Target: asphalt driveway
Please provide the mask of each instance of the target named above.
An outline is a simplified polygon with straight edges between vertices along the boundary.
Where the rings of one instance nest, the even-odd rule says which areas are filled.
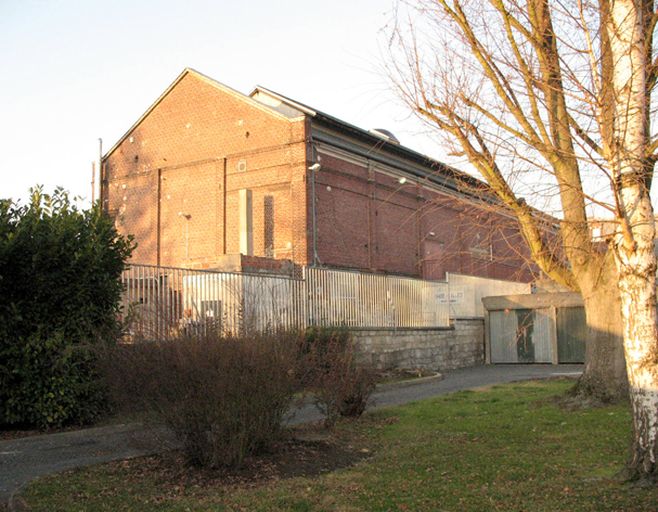
[[[141,424],[133,423],[94,428],[61,433],[34,436],[15,440],[0,441],[0,503],[6,503],[18,489],[36,477],[69,469],[120,459],[135,457],[152,453],[174,446],[174,438],[164,429],[156,430],[144,428]],[[444,379],[403,386],[384,387],[373,394],[373,407],[398,405],[461,390],[520,380],[548,378],[556,376],[578,376],[582,369],[582,365],[491,365],[457,370],[446,373]],[[323,417],[311,404],[290,412],[289,424],[297,424],[319,420]]]

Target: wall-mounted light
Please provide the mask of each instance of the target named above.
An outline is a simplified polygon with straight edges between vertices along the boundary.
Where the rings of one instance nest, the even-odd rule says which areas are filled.
[[[316,163],[308,167],[309,170],[315,172],[319,171],[321,169],[321,165],[320,163]]]
[[[182,212],[183,211],[179,211],[178,214],[179,217],[183,217],[187,220],[190,220],[191,218],[191,214]]]
[[[402,177],[398,179],[398,183],[402,185],[406,183],[407,182],[407,178],[403,177]]]

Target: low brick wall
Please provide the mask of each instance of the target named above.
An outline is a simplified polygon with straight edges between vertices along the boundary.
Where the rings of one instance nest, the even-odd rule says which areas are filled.
[[[380,369],[405,368],[417,368],[437,370],[447,370],[484,364],[484,321],[480,318],[475,319],[456,319],[450,328],[430,329],[381,329],[353,330],[352,334],[360,353],[361,361],[369,363]]]

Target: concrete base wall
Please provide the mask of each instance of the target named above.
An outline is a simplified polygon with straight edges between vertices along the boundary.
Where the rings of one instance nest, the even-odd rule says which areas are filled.
[[[429,369],[440,371],[484,364],[484,320],[479,319],[458,319],[453,321],[452,327],[439,329],[383,329],[353,330],[352,334],[363,362],[368,363],[379,369],[389,369],[398,368],[402,369],[415,368]]]

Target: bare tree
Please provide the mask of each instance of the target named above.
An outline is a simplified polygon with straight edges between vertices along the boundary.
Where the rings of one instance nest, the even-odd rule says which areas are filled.
[[[656,481],[658,449],[658,339],[656,327],[656,259],[654,253],[655,223],[649,194],[658,146],[658,139],[652,130],[652,94],[658,75],[658,60],[654,60],[653,35],[657,18],[652,0],[427,0],[411,7],[399,6],[397,22],[391,33],[391,73],[402,97],[421,118],[444,134],[446,140],[478,170],[502,203],[514,213],[534,261],[551,279],[583,294],[589,331],[585,371],[579,389],[609,399],[630,392],[634,421],[634,446],[630,467],[632,477]],[[553,251],[531,205],[535,197],[548,195],[559,211],[561,250]],[[616,229],[606,246],[591,241],[588,213],[613,217]]]

